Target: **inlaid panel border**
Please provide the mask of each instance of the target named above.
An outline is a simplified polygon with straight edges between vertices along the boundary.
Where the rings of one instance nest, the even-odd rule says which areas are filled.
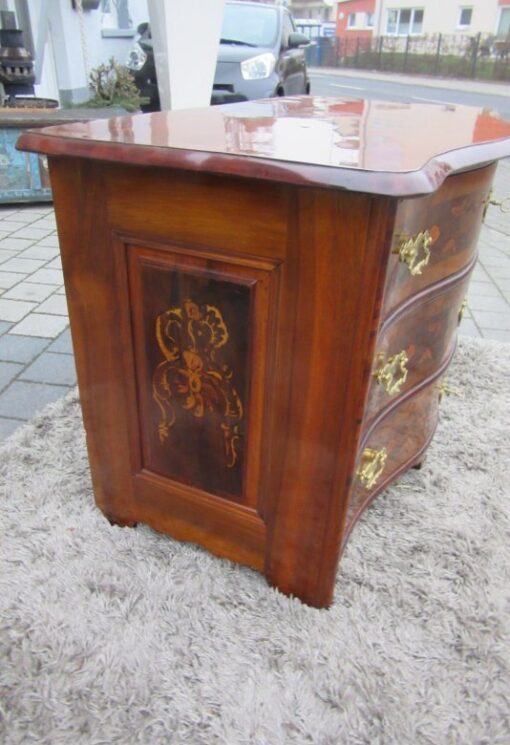
[[[264,453],[268,448],[267,433],[272,430],[268,420],[271,414],[270,390],[266,381],[271,380],[274,361],[274,346],[271,342],[272,331],[276,323],[278,305],[280,262],[252,256],[226,254],[206,247],[185,245],[161,239],[157,240],[114,231],[112,243],[114,249],[120,316],[119,321],[131,343],[124,351],[123,365],[131,381],[130,412],[129,420],[134,424],[130,437],[131,468],[136,483],[145,478],[173,492],[172,498],[178,496],[186,501],[192,493],[194,502],[201,496],[209,508],[217,499],[220,510],[227,501],[235,508],[245,509],[258,514],[264,487]],[[149,384],[143,378],[143,365],[137,362],[133,313],[129,310],[133,292],[133,277],[129,267],[129,263],[148,263],[152,266],[199,275],[248,286],[251,290],[249,368],[250,372],[247,399],[247,454],[243,482],[244,486],[242,497],[238,505],[199,488],[187,486],[147,470],[144,466],[142,442],[144,434],[140,415],[139,386]]]

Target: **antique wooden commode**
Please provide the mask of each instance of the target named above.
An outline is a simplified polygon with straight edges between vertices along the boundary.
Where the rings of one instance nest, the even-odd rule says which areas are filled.
[[[271,584],[319,608],[330,604],[339,553],[353,524],[371,499],[407,468],[420,463],[437,424],[439,384],[455,350],[456,329],[476,256],[476,243],[498,158],[510,155],[510,124],[483,110],[466,107],[297,97],[187,111],[130,116],[23,133],[18,147],[48,155],[90,461],[97,504],[112,522],[130,526],[139,521],[263,572]]]

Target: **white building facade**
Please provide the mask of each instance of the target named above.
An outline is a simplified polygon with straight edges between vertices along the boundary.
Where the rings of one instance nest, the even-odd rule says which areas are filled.
[[[505,37],[510,31],[510,0],[425,0],[412,3],[407,0],[375,0],[374,7],[375,14],[374,35],[391,35],[400,36],[428,34],[493,34],[501,38]]]

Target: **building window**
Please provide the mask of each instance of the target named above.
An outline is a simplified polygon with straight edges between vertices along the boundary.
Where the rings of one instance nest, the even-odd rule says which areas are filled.
[[[349,13],[348,15],[347,24],[347,28],[355,28],[356,26],[356,13]]]
[[[367,12],[365,15],[365,26],[368,28],[373,28],[374,26],[374,13],[372,12]]]
[[[471,7],[460,7],[459,12],[458,28],[468,28],[471,24],[473,8]]]
[[[424,10],[420,8],[401,8],[397,9],[388,9],[387,14],[386,34],[390,35],[404,35],[418,34],[422,33]]]
[[[506,7],[502,7],[500,11],[500,18],[499,18],[497,35],[499,39],[505,39],[510,33],[510,8]]]
[[[130,17],[128,5],[128,0],[102,0],[101,5],[101,17],[102,37],[113,36],[134,36],[135,31],[132,27],[133,25]]]

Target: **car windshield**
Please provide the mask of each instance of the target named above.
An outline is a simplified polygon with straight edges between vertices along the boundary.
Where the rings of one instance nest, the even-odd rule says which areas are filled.
[[[221,35],[221,42],[251,46],[272,47],[275,42],[277,27],[277,15],[276,8],[268,6],[261,6],[226,4]]]

